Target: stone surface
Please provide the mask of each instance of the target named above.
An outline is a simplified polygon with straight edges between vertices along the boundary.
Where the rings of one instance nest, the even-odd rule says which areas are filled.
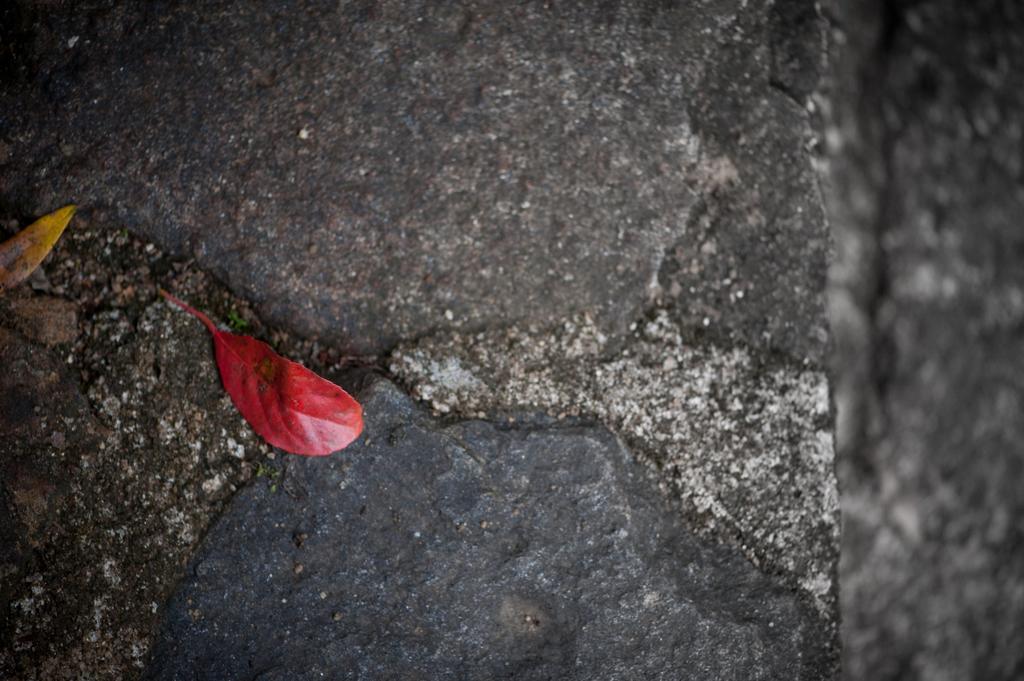
[[[18,334],[0,327],[0,439],[3,456],[0,460],[0,508],[4,512],[0,524],[0,602],[8,604],[17,600],[23,589],[15,577],[24,578],[33,572],[34,550],[44,544],[55,523],[56,510],[69,494],[69,474],[54,457],[34,457],[29,454],[34,450],[59,446],[92,447],[99,435],[96,422],[91,418],[84,399],[58,359],[44,349],[34,345]],[[13,617],[0,617],[0,636],[5,643],[12,640],[15,624]],[[2,653],[0,653],[0,671],[4,671]]]
[[[378,554],[341,553],[342,562],[369,556],[386,569],[394,546],[386,603],[369,597],[379,571],[339,575],[326,558],[286,568],[332,598],[347,578],[366,596],[345,606],[375,617],[354,621],[335,608],[349,639],[330,639],[327,655],[359,655],[368,669],[406,644],[402,665],[440,665],[486,640],[491,647],[467,654],[481,677],[505,661],[527,676],[625,676],[620,659],[706,678],[830,678],[836,658],[836,507],[825,378],[822,291],[828,240],[814,173],[811,93],[822,63],[822,24],[813,0],[559,3],[260,0],[245,5],[99,0],[71,3],[16,1],[0,6],[0,208],[11,225],[75,199],[88,229],[79,240],[74,224],[53,256],[54,270],[32,287],[77,305],[79,333],[56,347],[104,433],[105,448],[59,452],[37,443],[17,455],[87,463],[53,477],[60,522],[53,526],[44,485],[12,476],[25,515],[59,530],[27,554],[46,570],[11,572],[14,643],[0,659],[27,678],[129,678],[138,674],[163,597],[215,511],[245,479],[264,476],[238,503],[292,504],[290,518],[319,499],[292,497],[315,463],[299,460],[284,479],[219,392],[201,326],[152,302],[155,284],[171,285],[221,320],[240,309],[261,337],[335,372],[356,353],[394,368],[416,394],[450,417],[503,419],[524,409],[551,411],[505,427],[463,423],[447,429],[415,410],[419,439],[457,432],[498,447],[539,441],[559,460],[582,452],[606,463],[536,473],[566,480],[580,505],[517,478],[503,482],[536,500],[530,526],[471,527],[473,554],[437,553],[438,564],[472,588],[508,591],[484,613],[465,597],[433,611],[422,594],[414,601],[431,639],[403,626],[400,600],[424,585],[439,589],[406,535],[379,535]],[[433,461],[406,460],[406,471],[384,458],[378,479],[356,459],[352,468],[387,494],[421,505],[394,518],[442,527],[423,497],[438,490]],[[264,549],[288,550],[292,532],[253,518],[244,544],[206,548],[261,557],[242,567],[267,566]],[[275,331],[185,263],[131,238],[123,226],[209,271],[254,304]],[[572,519],[616,518],[608,493],[628,498],[636,532],[610,536]],[[186,627],[196,645],[214,645],[206,605],[183,617],[179,600],[164,627]],[[556,422],[573,414],[604,421],[655,473],[647,481],[605,430]],[[165,646],[159,654],[175,671],[199,659]],[[515,558],[520,535],[535,538],[532,567]],[[496,457],[479,465],[497,475],[517,463]],[[563,579],[559,595],[545,589],[539,569]],[[281,610],[260,621],[241,611],[222,615],[269,627]],[[466,493],[481,514],[502,500]],[[593,575],[560,561],[569,554],[591,561]],[[255,583],[246,597],[266,608],[270,596]],[[223,578],[213,562],[188,579]],[[408,448],[371,439],[364,450]],[[329,490],[339,504],[360,490]],[[464,638],[442,638],[446,624]]]
[[[819,140],[807,121],[816,104],[809,97],[824,61],[824,27],[814,2],[784,0],[772,2],[743,2],[716,43],[690,107],[701,144],[701,162],[690,174],[700,196],[686,227],[664,254],[656,296],[686,328],[694,329],[718,342],[779,351],[800,362],[822,364],[829,343],[823,298],[830,245],[816,174],[812,168]]]
[[[710,344],[695,346],[684,341],[679,327],[663,311],[634,332],[622,350],[608,354],[608,340],[587,318],[577,319],[552,332],[540,333],[520,329],[463,337],[433,337],[396,350],[390,369],[438,412],[477,415],[540,410],[556,416],[594,415],[627,441],[632,449],[657,471],[662,489],[679,500],[690,526],[709,535],[734,540],[752,561],[801,589],[831,622],[836,618],[835,573],[839,527],[828,383],[823,372],[782,364],[773,364],[743,348],[724,348]]]
[[[841,581],[845,676],[852,680],[1020,679],[1024,674],[1024,381],[1024,254],[1021,115],[1024,105],[1024,10],[1018,2],[852,2],[840,20],[846,31],[837,71],[833,140],[834,216],[840,253],[832,297],[838,344],[836,389],[844,517]]]
[[[211,518],[238,486],[252,475],[268,450],[249,429],[219,387],[208,335],[201,325],[156,299],[153,274],[160,271],[160,283],[202,300],[216,300],[216,287],[198,285],[204,278],[174,265],[156,249],[77,219],[45,266],[52,294],[38,296],[24,285],[0,302],[0,395],[0,678],[16,681],[136,679],[148,654],[151,636],[161,608]],[[74,308],[74,337],[47,348],[4,326],[11,308]]]
[[[650,495],[646,473],[614,437],[603,428],[526,420],[503,426],[474,420],[446,426],[431,418],[391,384],[380,378],[358,394],[367,411],[365,438],[345,452],[329,458],[289,458],[278,490],[259,483],[241,492],[210,533],[168,607],[147,679],[239,678],[284,679],[340,678],[581,679],[660,678],[822,679],[830,676],[827,639],[813,610],[753,568],[734,549],[701,543],[678,526],[674,510]]]
[[[247,4],[245,13],[219,4],[93,1],[73,4],[13,2],[3,23],[8,93],[0,104],[0,195],[22,214],[37,214],[72,198],[180,255],[191,255],[259,308],[267,320],[357,351],[375,352],[435,330],[470,329],[518,321],[550,323],[586,310],[606,334],[621,335],[649,300],[668,299],[681,320],[715,335],[821,362],[826,342],[821,313],[827,243],[820,200],[806,149],[814,143],[804,107],[822,61],[822,25],[811,0],[566,3],[352,1],[338,3],[268,0]]]

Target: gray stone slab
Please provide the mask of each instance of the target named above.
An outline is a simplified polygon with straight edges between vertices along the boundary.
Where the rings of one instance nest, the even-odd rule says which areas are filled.
[[[832,626],[837,622],[835,573],[838,556],[839,516],[828,385],[824,372],[786,364],[771,364],[746,348],[687,343],[680,327],[664,310],[631,333],[623,349],[609,353],[609,340],[587,318],[575,319],[544,334],[519,328],[460,337],[436,336],[396,349],[389,367],[413,392],[440,413],[499,416],[508,413],[540,411],[560,417],[584,415],[596,418],[621,437],[657,475],[661,489],[678,501],[689,528],[735,542],[755,564],[806,592]]]
[[[145,1],[57,5],[13,4],[4,23],[7,93],[0,105],[0,187],[5,202],[26,214],[39,214],[71,199],[96,210],[95,219],[127,226],[180,256],[191,255],[259,308],[268,321],[360,351],[376,351],[435,330],[470,329],[517,321],[549,323],[587,309],[605,334],[620,335],[651,299],[670,299],[681,321],[710,333],[820,361],[825,344],[820,306],[827,241],[807,147],[812,142],[804,106],[821,58],[821,24],[811,0],[593,3],[260,1],[239,8],[212,3],[169,3]]]
[[[366,436],[346,452],[324,459],[291,458],[277,491],[259,482],[240,493],[209,534],[167,610],[146,678],[156,680],[207,678],[310,679],[315,678],[588,679],[665,678],[822,679],[834,673],[827,635],[814,609],[752,567],[733,548],[700,542],[678,525],[676,514],[652,492],[644,470],[609,432],[598,427],[528,421],[502,426],[476,420],[446,425],[430,417],[391,384],[380,379],[361,393],[367,416]]]

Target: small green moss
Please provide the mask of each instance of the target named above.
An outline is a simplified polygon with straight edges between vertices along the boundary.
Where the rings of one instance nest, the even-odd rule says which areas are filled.
[[[228,325],[231,330],[237,332],[245,331],[250,326],[248,321],[241,317],[236,310],[232,309],[228,314]]]
[[[269,488],[272,493],[276,493],[278,487],[279,479],[281,475],[281,469],[260,462],[256,464],[255,477],[260,478],[267,478]]]

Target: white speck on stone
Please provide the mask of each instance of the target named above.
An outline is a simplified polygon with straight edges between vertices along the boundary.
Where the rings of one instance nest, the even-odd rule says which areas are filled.
[[[112,559],[108,559],[103,562],[102,570],[104,577],[112,586],[116,586],[120,583],[121,579],[118,571],[116,562]]]
[[[245,455],[245,448],[233,438],[227,436],[226,442],[229,454],[238,459],[244,459]]]
[[[37,603],[35,599],[30,597],[26,597],[16,601],[11,605],[25,615],[32,615],[36,609]]]
[[[220,490],[225,482],[223,478],[219,473],[212,478],[205,480],[202,484],[203,491],[207,494],[213,494]]]
[[[828,573],[818,573],[800,580],[801,587],[814,596],[814,601],[819,609],[823,614],[827,614],[827,610],[823,606],[827,601],[831,588],[832,581]]]
[[[88,632],[85,637],[86,641],[93,643],[98,642],[101,636],[102,628],[103,612],[106,607],[102,598],[95,598],[93,605],[93,623],[94,627],[92,631]]]

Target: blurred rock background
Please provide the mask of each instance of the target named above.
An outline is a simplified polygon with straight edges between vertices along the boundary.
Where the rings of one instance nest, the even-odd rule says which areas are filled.
[[[1024,217],[1022,122],[1024,113],[1024,7],[1013,1],[904,1],[839,3],[833,7],[834,45],[829,142],[830,211],[837,248],[830,291],[830,309],[836,346],[833,367],[843,524],[840,580],[844,677],[850,679],[1016,679],[1024,677]]]

